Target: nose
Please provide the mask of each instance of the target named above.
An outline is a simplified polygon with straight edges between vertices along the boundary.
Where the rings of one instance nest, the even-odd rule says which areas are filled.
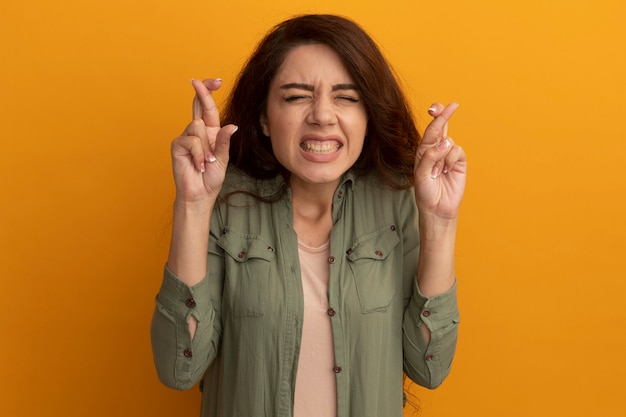
[[[313,101],[307,119],[308,123],[322,126],[335,124],[337,121],[337,116],[333,101],[331,97],[320,97]]]

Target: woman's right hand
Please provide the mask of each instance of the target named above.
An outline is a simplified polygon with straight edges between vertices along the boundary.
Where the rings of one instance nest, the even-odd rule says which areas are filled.
[[[177,201],[184,203],[191,203],[214,202],[221,189],[225,176],[229,158],[230,137],[236,132],[238,127],[231,124],[221,127],[218,109],[212,97],[212,92],[220,88],[223,83],[220,79],[210,79],[205,81],[191,80],[196,93],[193,103],[193,120],[186,128],[182,135],[173,140],[171,147],[172,161]]]

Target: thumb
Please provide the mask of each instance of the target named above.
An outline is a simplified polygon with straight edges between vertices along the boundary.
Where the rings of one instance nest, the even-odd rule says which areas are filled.
[[[229,160],[229,156],[230,140],[233,134],[238,130],[238,126],[230,124],[222,127],[219,131],[216,138],[214,153],[215,158],[221,162],[227,164]]]
[[[420,161],[415,173],[417,177],[424,178],[428,177],[435,178],[444,170],[445,158],[449,152],[453,144],[452,140],[449,138],[445,138],[445,139],[427,149]]]

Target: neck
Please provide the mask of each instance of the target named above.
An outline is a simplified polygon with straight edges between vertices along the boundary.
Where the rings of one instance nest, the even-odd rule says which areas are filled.
[[[290,184],[292,193],[293,217],[293,224],[299,240],[308,246],[314,247],[318,247],[327,242],[330,236],[330,231],[332,227],[332,217],[333,197],[339,182],[330,184]]]
[[[339,183],[339,179],[330,183],[316,184],[304,182],[294,178],[292,178],[289,184],[291,190],[294,207],[298,207],[303,212],[320,211],[325,212],[332,208],[332,204],[335,192]]]

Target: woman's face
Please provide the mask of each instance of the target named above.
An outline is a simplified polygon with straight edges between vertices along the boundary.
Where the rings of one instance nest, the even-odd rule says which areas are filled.
[[[328,46],[320,44],[300,45],[289,52],[270,85],[267,106],[267,114],[261,120],[264,134],[270,137],[274,154],[280,163],[291,172],[291,186],[296,180],[309,184],[337,184],[340,178],[357,160],[362,150],[367,127],[367,114],[353,81],[337,53]]]

